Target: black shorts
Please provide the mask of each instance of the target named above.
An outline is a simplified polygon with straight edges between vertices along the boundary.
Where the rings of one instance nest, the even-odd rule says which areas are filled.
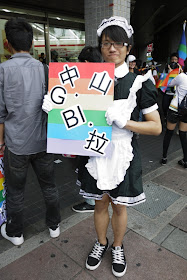
[[[182,122],[187,123],[187,114],[182,116],[178,114],[179,113],[174,111],[170,109],[169,108],[167,115],[167,121],[173,124],[174,124],[178,122]]]

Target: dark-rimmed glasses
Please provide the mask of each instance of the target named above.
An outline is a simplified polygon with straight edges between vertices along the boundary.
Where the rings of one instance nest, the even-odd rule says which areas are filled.
[[[114,43],[108,42],[105,42],[101,43],[101,48],[103,48],[108,49],[112,47],[110,46],[114,46],[114,48],[118,49],[124,47],[124,46],[128,46],[128,44],[123,42],[112,42]]]

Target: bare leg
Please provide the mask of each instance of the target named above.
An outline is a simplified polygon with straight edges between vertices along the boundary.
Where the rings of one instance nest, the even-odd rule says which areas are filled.
[[[185,132],[187,132],[187,123],[181,122],[179,124],[179,130]]]
[[[168,122],[167,123],[167,129],[172,130],[174,130],[176,126],[177,123],[173,123],[175,124]]]
[[[126,206],[122,205],[116,205],[112,203],[113,212],[112,219],[112,225],[114,236],[114,241],[113,245],[114,247],[119,246],[121,246],[123,241],[124,236],[126,231],[127,221],[127,215]]]
[[[109,214],[108,210],[110,199],[108,196],[109,195],[104,195],[102,200],[96,200],[95,207],[94,217],[95,227],[99,243],[103,244],[101,245],[106,245],[107,243],[106,234],[107,236],[107,231],[109,223],[110,217],[109,219]]]

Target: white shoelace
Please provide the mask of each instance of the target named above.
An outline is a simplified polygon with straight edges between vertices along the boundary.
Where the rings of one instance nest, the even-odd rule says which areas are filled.
[[[90,252],[89,257],[92,257],[98,259],[99,261],[105,248],[105,246],[101,246],[98,242],[96,242],[93,248],[91,254]]]
[[[122,250],[120,246],[119,248],[115,250],[116,249],[112,249],[113,263],[121,264],[125,264],[124,253],[123,248]]]

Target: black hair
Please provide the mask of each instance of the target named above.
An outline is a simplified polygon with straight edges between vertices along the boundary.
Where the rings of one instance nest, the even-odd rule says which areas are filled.
[[[142,64],[142,60],[140,59],[136,59],[136,64],[138,68],[140,68]]]
[[[183,72],[186,73],[187,73],[187,59],[185,59],[184,64]]]
[[[89,62],[102,62],[102,57],[100,52],[99,51],[98,47],[87,46],[83,48],[78,57],[79,61],[81,62],[85,62],[85,60]]]
[[[16,18],[12,18],[6,22],[5,27],[6,38],[11,45],[17,52],[21,51],[25,51],[29,52],[30,49],[32,44],[33,37],[33,33],[32,26],[23,18],[18,17]]]
[[[176,57],[179,58],[178,54],[179,53],[175,52],[170,55],[170,60],[172,57]]]
[[[112,41],[117,42],[123,42],[128,44],[129,45],[133,45],[133,37],[132,35],[129,39],[126,32],[122,27],[116,25],[112,25],[105,28],[102,32],[100,37],[98,37],[98,46],[100,51],[101,49],[101,44],[103,35],[104,35],[112,40]]]

